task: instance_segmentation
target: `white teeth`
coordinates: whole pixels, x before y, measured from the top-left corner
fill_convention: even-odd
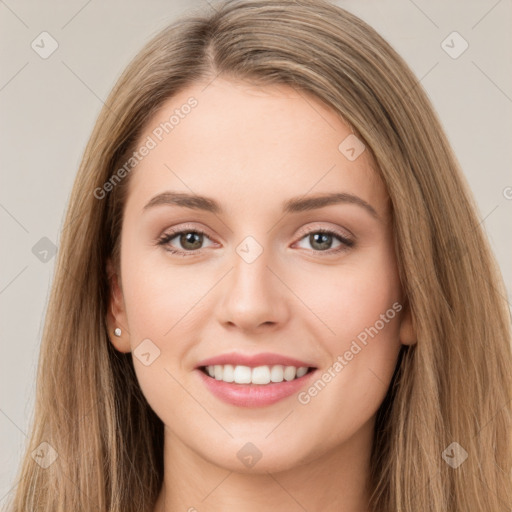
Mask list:
[[[306,374],[308,369],[307,367],[299,367],[297,370],[296,374],[297,378],[299,378]]]
[[[282,382],[283,380],[283,366],[281,365],[277,365],[273,366],[270,372],[270,377],[272,382],[277,383]]]
[[[267,365],[253,368],[251,382],[254,384],[268,384],[270,381],[270,369]]]
[[[284,368],[284,379],[288,381],[290,381],[294,379],[296,375],[296,368],[292,366],[288,366]]]
[[[251,368],[246,366],[236,366],[234,370],[234,379],[235,383],[244,384],[252,383],[251,382]]]
[[[222,380],[225,382],[234,382],[234,367],[231,365],[224,365],[223,367],[223,371]]]
[[[263,385],[271,383],[279,383],[284,381],[282,380],[290,381],[303,376],[308,372],[308,367],[300,367],[277,365],[271,366],[261,366],[252,368],[247,366],[239,365],[235,366],[231,365],[212,365],[205,368],[210,377],[230,383],[234,382],[238,384],[256,384]]]

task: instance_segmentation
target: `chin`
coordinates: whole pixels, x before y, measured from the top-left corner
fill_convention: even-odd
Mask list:
[[[302,450],[300,453],[292,446],[282,444],[278,447],[272,442],[243,441],[237,440],[231,440],[230,443],[221,443],[223,448],[222,451],[199,452],[198,455],[212,464],[233,472],[247,474],[260,474],[275,473],[290,470],[305,463],[310,459],[316,458],[313,454],[309,457]]]

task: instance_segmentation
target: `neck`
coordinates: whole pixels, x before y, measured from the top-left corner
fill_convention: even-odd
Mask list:
[[[368,483],[370,455],[374,424],[372,420],[360,429],[356,434],[339,446],[332,448],[319,446],[317,459],[313,454],[308,460],[283,471],[271,472],[260,469],[259,473],[240,473],[220,467],[203,458],[183,444],[165,428],[164,466],[164,481],[154,512],[174,512],[178,511],[197,512],[228,512],[235,511],[254,512],[310,511],[335,512],[367,512],[369,505]]]

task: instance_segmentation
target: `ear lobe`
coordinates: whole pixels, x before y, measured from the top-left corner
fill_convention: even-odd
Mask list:
[[[126,314],[123,295],[121,287],[119,283],[120,279],[118,274],[113,267],[110,258],[107,262],[107,273],[109,284],[109,300],[107,309],[106,320],[109,339],[116,349],[120,352],[126,353],[131,351],[129,335],[127,328]],[[121,328],[121,336],[116,336],[114,332],[116,328]]]
[[[400,342],[404,345],[413,345],[417,343],[416,334],[413,322],[411,310],[408,302],[405,306],[401,316],[401,321],[400,325],[399,336]]]

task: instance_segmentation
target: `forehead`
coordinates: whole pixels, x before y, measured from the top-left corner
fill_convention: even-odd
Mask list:
[[[374,164],[368,151],[363,151],[355,160],[347,158],[346,146],[353,146],[358,153],[365,146],[354,146],[361,143],[335,112],[313,96],[284,85],[257,87],[241,82],[233,82],[218,78],[209,84],[193,84],[163,103],[147,124],[137,144],[137,149],[145,144],[152,147],[135,167],[130,180],[129,202],[140,202],[167,189],[214,196],[224,205],[236,200],[239,207],[256,208],[261,207],[263,198],[282,201],[300,195],[333,192],[357,193],[384,215],[387,195],[383,184],[373,168]]]

